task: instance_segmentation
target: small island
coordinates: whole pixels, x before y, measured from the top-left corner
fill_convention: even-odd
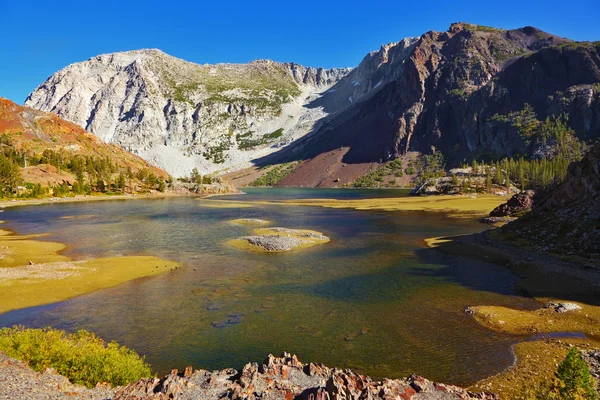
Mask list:
[[[310,247],[319,244],[323,244],[329,242],[330,238],[317,231],[298,229],[293,229],[278,227],[272,228],[262,228],[254,230],[254,235],[241,237],[229,241],[228,244],[239,249],[261,252],[285,252]]]

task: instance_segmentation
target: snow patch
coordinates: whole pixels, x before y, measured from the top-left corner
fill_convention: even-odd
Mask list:
[[[352,96],[348,98],[349,102],[352,103],[353,101],[353,100]]]

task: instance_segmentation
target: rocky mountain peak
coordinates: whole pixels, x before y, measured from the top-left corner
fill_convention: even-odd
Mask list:
[[[304,106],[349,73],[349,69],[328,69],[304,67],[298,64],[280,63],[269,60],[257,60],[247,64],[230,64],[200,65],[173,57],[157,49],[143,49],[96,56],[84,62],[73,64],[54,74],[27,98],[26,104],[37,109],[54,112],[95,134],[105,141],[116,143],[167,170],[175,176],[186,176],[194,167],[206,173],[248,163],[253,158],[267,154],[309,132],[315,123],[327,113],[321,108],[308,108]]]

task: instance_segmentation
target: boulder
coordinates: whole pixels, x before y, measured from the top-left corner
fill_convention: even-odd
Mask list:
[[[515,195],[505,203],[497,207],[490,213],[490,217],[497,217],[516,216],[528,211],[532,208],[533,204],[533,199],[535,192],[531,190],[526,190],[528,191],[523,191]]]

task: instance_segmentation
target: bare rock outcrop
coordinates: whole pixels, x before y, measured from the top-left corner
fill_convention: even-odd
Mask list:
[[[400,379],[385,379],[377,381],[349,370],[332,369],[320,364],[302,364],[295,355],[285,353],[280,357],[269,356],[262,364],[252,363],[246,365],[241,371],[229,370],[211,372],[200,370],[193,372],[189,369],[182,373],[175,370],[162,379],[153,378],[141,380],[117,391],[114,400],[135,399],[217,399],[221,398],[238,399],[254,399],[258,398],[287,400],[292,399],[320,400],[349,399],[412,399],[417,400],[500,399],[495,395],[488,393],[473,393],[455,386],[435,383],[418,376]]]
[[[527,190],[516,194],[512,197],[505,203],[500,205],[490,212],[489,217],[499,217],[516,216],[528,211],[532,208],[534,200],[533,200],[535,193],[533,190]]]

